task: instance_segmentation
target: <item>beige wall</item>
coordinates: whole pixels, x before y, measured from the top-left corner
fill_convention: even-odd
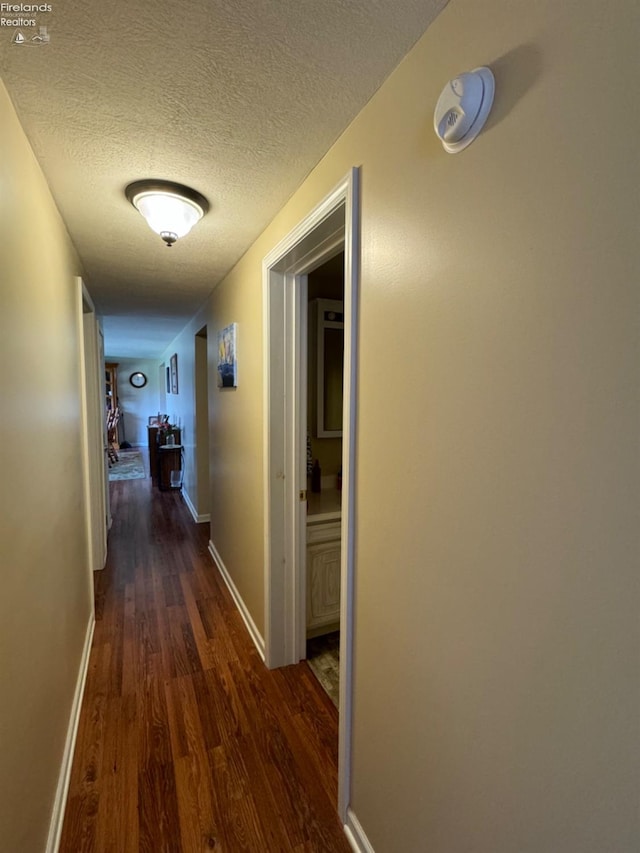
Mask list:
[[[194,388],[196,427],[196,466],[197,488],[196,492],[198,513],[205,516],[209,514],[209,434],[208,411],[209,398],[212,392],[210,387],[208,357],[208,333],[205,325],[204,330],[200,329],[194,338],[195,348],[195,384]]]
[[[640,130],[633,83],[637,75],[638,7],[636,2],[454,0],[212,296],[210,336],[229,321],[239,323],[239,389],[212,394],[212,537],[257,624],[263,630],[262,375],[261,258],[356,164],[362,167],[362,246],[359,419],[357,461],[355,696],[352,805],[377,853],[534,851],[540,853],[629,852],[637,847],[637,599],[637,274],[640,267],[635,134]],[[456,73],[486,62],[497,75],[496,103],[487,127],[472,147],[456,157],[445,154],[432,132],[432,111],[443,84]]]
[[[262,272],[261,259],[272,246],[263,241],[258,241],[214,293],[211,301],[213,342],[219,330],[231,322],[238,322],[238,388],[233,390],[214,388],[210,405],[213,415],[211,439],[211,537],[250,612],[259,631],[264,637],[264,607],[263,396]],[[213,370],[215,370],[216,346],[212,350],[210,337],[210,352],[214,357]]]
[[[170,366],[170,359],[175,353],[178,357],[178,394],[168,393],[165,399],[165,408],[172,424],[180,424],[183,449],[183,489],[187,494],[192,505],[198,513],[207,512],[206,507],[199,506],[198,495],[198,474],[196,454],[195,379],[195,335],[207,322],[205,311],[201,311],[183,330],[163,353],[161,360],[166,366]]]
[[[117,373],[118,401],[122,414],[122,421],[119,427],[119,439],[128,441],[133,446],[148,447],[148,418],[160,411],[159,365],[157,361],[123,357],[110,355],[105,360],[118,364]],[[129,381],[131,374],[140,371],[147,377],[147,384],[141,388],[134,388]]]
[[[183,426],[184,460],[185,470],[183,487],[197,513],[211,513],[211,539],[224,564],[229,570],[260,632],[264,632],[263,526],[262,347],[262,300],[260,258],[256,279],[244,270],[242,260],[204,307],[190,322],[164,352],[162,357],[168,365],[171,354],[177,353],[179,365],[179,395],[167,395],[166,408],[172,419],[179,417]],[[209,500],[199,495],[195,448],[197,427],[195,409],[195,336],[203,327],[207,326],[210,490]],[[222,389],[217,386],[218,331],[233,322],[237,323],[239,360],[237,389]]]
[[[395,851],[631,851],[639,847],[637,741],[640,706],[638,690],[638,292],[639,250],[638,161],[629,140],[640,131],[640,119],[620,81],[637,76],[640,11],[636,2],[475,2],[454,0],[352,128],[354,139],[370,140],[363,161],[362,308],[354,784],[353,805],[378,853]],[[486,132],[467,151],[454,157],[442,152],[430,128],[430,111],[447,76],[484,62],[497,74],[497,101]],[[623,135],[614,131],[622,114],[628,118]]]
[[[44,851],[86,632],[92,609],[92,590],[87,564],[80,446],[79,347],[74,278],[80,271],[75,253],[5,91],[0,82],[0,265],[2,304],[0,311],[0,351],[3,367],[0,382],[2,453],[0,505],[0,696],[0,849],[8,851]]]

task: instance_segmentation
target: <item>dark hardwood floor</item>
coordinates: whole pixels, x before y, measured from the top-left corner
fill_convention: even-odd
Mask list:
[[[193,853],[197,851],[329,853],[350,850],[337,816],[337,712],[305,663],[271,672],[265,668],[207,551],[208,525],[195,526],[178,492],[152,490],[150,479],[111,483],[113,526],[109,536],[109,559],[104,571],[96,575],[96,623],[60,849],[61,853],[85,851]]]

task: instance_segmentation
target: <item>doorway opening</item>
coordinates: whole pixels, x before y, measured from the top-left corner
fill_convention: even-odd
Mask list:
[[[265,368],[265,658],[270,669],[298,662],[306,657],[307,629],[307,580],[306,576],[307,538],[307,404],[308,279],[311,273],[344,251],[343,333],[344,337],[342,439],[342,481],[339,535],[339,623],[340,627],[338,813],[344,822],[350,798],[352,641],[353,631],[353,562],[354,548],[357,290],[359,249],[358,169],[352,169],[345,178],[263,261]]]
[[[196,431],[195,442],[195,468],[196,486],[195,493],[196,507],[189,506],[196,523],[210,522],[210,482],[209,467],[210,463],[209,428],[208,360],[208,342],[207,327],[205,324],[194,336],[195,356],[195,427]]]
[[[306,566],[299,566],[305,574],[306,592],[306,659],[312,671],[335,706],[339,707],[341,525],[344,341],[344,245],[340,251],[307,275],[308,318],[307,329],[307,493]]]

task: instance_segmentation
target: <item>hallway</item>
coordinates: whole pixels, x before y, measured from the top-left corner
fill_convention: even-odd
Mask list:
[[[213,850],[229,853],[290,851],[331,853],[350,849],[337,816],[337,712],[305,664],[269,672],[261,660],[207,551],[208,525],[195,526],[178,492],[158,492],[148,479],[111,483],[113,521],[106,568],[96,576],[96,623],[60,849],[61,853],[88,851],[162,851],[180,853]]]

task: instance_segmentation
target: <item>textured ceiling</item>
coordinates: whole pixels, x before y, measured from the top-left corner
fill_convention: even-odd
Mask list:
[[[14,29],[0,28],[0,72],[85,267],[88,286],[104,319],[107,353],[116,356],[158,357],[430,24],[447,0],[187,0],[178,4],[157,0],[103,0],[99,4],[80,0],[53,0],[51,12],[37,15],[37,24],[48,26],[49,45],[13,45]],[[168,250],[124,197],[123,188],[131,181],[146,177],[160,177],[191,185],[210,199],[211,211],[182,242]]]

